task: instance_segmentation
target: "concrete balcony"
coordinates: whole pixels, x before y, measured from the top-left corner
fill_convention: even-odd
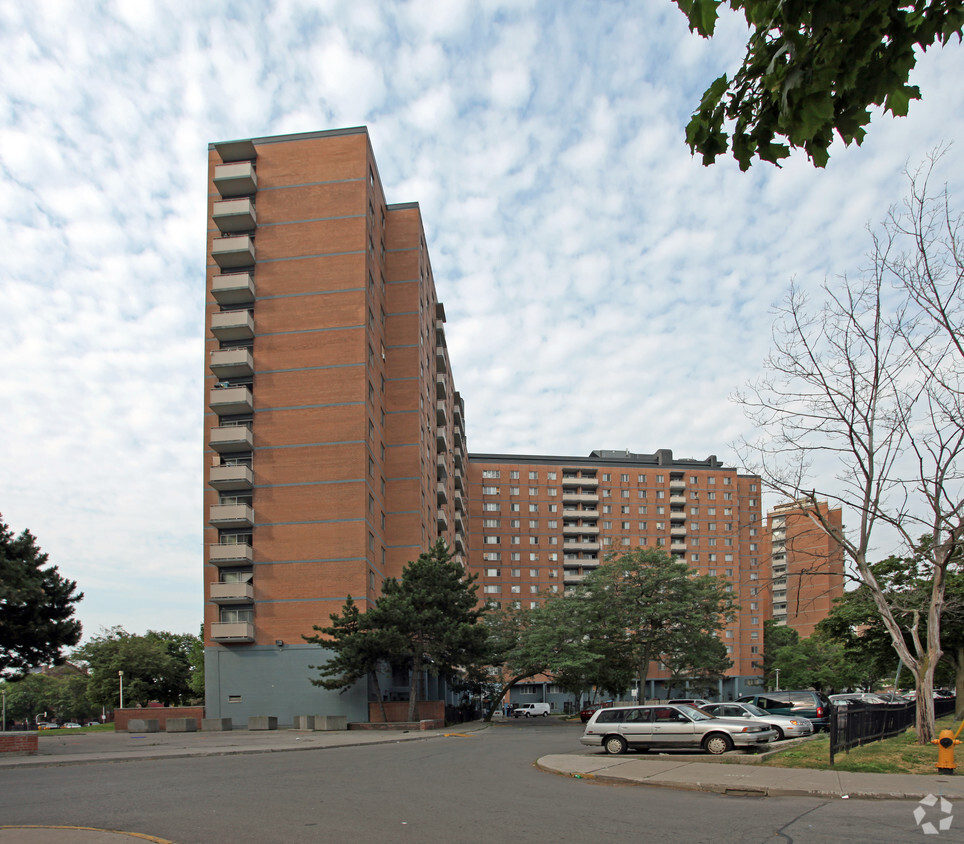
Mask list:
[[[586,575],[580,573],[565,571],[563,578],[564,585],[577,585],[586,579]]]
[[[564,503],[582,503],[597,504],[599,499],[598,495],[594,493],[590,494],[580,492],[564,491],[562,497]]]
[[[253,562],[253,546],[246,544],[216,544],[209,546],[209,559],[211,564],[221,566],[235,566],[240,564]]]
[[[211,352],[210,361],[210,368],[214,375],[223,380],[233,378],[253,375],[253,357],[250,349],[246,348],[215,350]]]
[[[460,492],[457,491],[454,498],[454,503],[455,509],[457,513],[464,513],[465,511],[463,498]]]
[[[685,505],[686,501],[685,495],[671,494],[669,497],[669,501],[670,505]]]
[[[238,269],[253,266],[255,262],[255,254],[254,239],[249,235],[236,235],[217,238],[212,243],[212,257],[221,269]]]
[[[455,426],[453,432],[453,438],[454,444],[457,449],[464,449],[464,441],[462,433],[459,427]]]
[[[215,505],[210,508],[209,522],[213,525],[223,528],[237,528],[254,526],[254,512],[252,506],[245,504],[224,504],[222,505]]]
[[[254,163],[249,160],[215,166],[214,184],[222,198],[229,198],[253,195],[257,190],[257,177]]]
[[[249,451],[253,449],[253,436],[250,428],[242,425],[210,428],[209,437],[209,445],[215,451],[221,453],[227,453],[241,451]]]
[[[586,541],[570,541],[564,540],[563,545],[563,551],[577,551],[594,552],[600,550],[600,543],[596,541],[584,542]]]
[[[686,489],[686,482],[681,478],[679,479],[670,479],[669,484],[669,488],[671,491],[681,491]]]
[[[245,386],[217,388],[211,391],[209,404],[212,411],[220,416],[237,415],[248,413],[253,413],[253,397],[250,389]]]
[[[225,583],[218,582],[210,584],[210,600],[220,605],[243,604],[252,602],[254,594],[253,584],[249,582],[235,582]]]
[[[217,622],[211,624],[211,636],[212,640],[220,642],[253,642],[255,639],[254,626],[253,622]]]
[[[448,471],[447,473],[446,455],[440,452],[437,456],[437,480],[443,480],[447,478]]]
[[[461,471],[463,470],[463,457],[461,449],[456,449],[453,453],[453,460],[456,470]]]
[[[448,394],[447,383],[444,375],[438,374],[436,378],[437,398],[446,398]]]
[[[447,494],[446,485],[444,482],[439,481],[437,484],[437,502],[439,505],[443,505],[447,502],[448,498]]]
[[[447,409],[445,401],[437,401],[436,406],[437,415],[436,413],[437,425],[442,426],[447,426]]]
[[[456,490],[464,491],[464,481],[461,473],[456,473],[453,479]]]
[[[254,335],[254,324],[252,312],[246,309],[241,310],[221,312],[212,314],[211,319],[211,333],[222,342],[231,342],[251,339]]]
[[[437,427],[436,435],[437,447],[438,451],[443,452],[449,451],[448,447],[447,434],[445,428],[441,427]]]
[[[217,227],[223,234],[227,234],[253,231],[256,227],[256,212],[254,203],[249,197],[223,200],[214,202],[212,217]]]
[[[462,536],[457,534],[454,541],[454,545],[456,552],[461,554],[465,553],[466,548],[465,543]]]
[[[673,537],[684,537],[687,535],[687,531],[685,525],[677,525],[673,524],[670,528],[670,535]]]
[[[586,508],[581,509],[576,507],[564,507],[563,512],[563,517],[567,519],[576,519],[580,518],[585,519],[598,519],[600,514],[598,510],[594,509]]]
[[[436,345],[436,371],[439,373],[446,373],[448,370],[445,345]]]
[[[243,272],[215,275],[212,280],[212,295],[221,306],[253,303],[255,296],[255,286],[252,274]]]
[[[437,524],[439,532],[444,532],[448,530],[448,519],[446,513],[441,509],[437,509]]]
[[[563,535],[579,535],[583,534],[590,535],[599,535],[599,527],[594,525],[588,525],[564,524],[563,529]]]
[[[686,544],[685,540],[677,540],[673,539],[670,544],[670,551],[686,551]]]
[[[597,478],[587,477],[582,477],[564,476],[561,482],[563,487],[574,487],[597,488],[599,483]]]
[[[209,481],[210,486],[220,491],[226,491],[244,489],[251,489],[253,485],[253,472],[250,466],[239,464],[235,465],[226,465],[211,467]]]

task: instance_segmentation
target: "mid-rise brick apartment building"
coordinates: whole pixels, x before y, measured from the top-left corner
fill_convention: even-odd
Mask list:
[[[463,401],[455,389],[446,345],[444,308],[438,300],[418,204],[387,204],[366,128],[213,143],[209,149],[205,365],[204,559],[206,711],[209,717],[275,716],[287,724],[298,714],[344,714],[352,721],[368,720],[368,692],[364,685],[343,694],[321,690],[308,682],[326,654],[301,639],[339,610],[350,593],[364,610],[380,592],[382,582],[442,536],[470,571],[479,573],[482,597],[495,603],[532,604],[542,591],[561,591],[577,582],[609,552],[654,545],[687,560],[696,570],[726,578],[740,611],[724,635],[734,666],[719,693],[738,694],[755,675],[762,648],[762,623],[770,610],[762,589],[767,572],[758,478],[742,475],[711,457],[704,460],[675,459],[668,449],[646,454],[595,450],[588,458],[466,454]],[[655,671],[646,696],[659,695],[666,672]],[[408,688],[401,676],[386,684],[390,694]],[[529,691],[548,695],[546,685]]]
[[[769,511],[767,519],[767,539],[770,544],[768,551],[772,568],[769,584],[772,602],[772,617],[777,622],[792,627],[804,638],[813,633],[817,623],[827,615],[835,599],[842,596],[844,591],[844,556],[840,545],[811,518],[812,507],[802,502],[788,502]],[[837,531],[843,531],[841,508],[832,508],[825,502],[817,502],[816,506],[830,528]]]

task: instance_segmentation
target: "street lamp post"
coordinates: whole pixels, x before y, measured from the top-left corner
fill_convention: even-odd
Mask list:
[[[119,699],[120,703],[119,708],[122,709],[124,708],[123,697],[123,677],[124,673],[122,669],[118,671],[119,681]]]
[[[776,668],[778,669],[775,669],[776,681],[776,686],[775,691],[779,691],[780,690],[779,683],[779,679],[780,669]]]
[[[6,732],[6,712],[5,697],[6,693],[5,689],[0,690],[0,695],[2,695],[2,732]]]

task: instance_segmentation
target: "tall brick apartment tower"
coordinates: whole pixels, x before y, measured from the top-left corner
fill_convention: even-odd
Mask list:
[[[814,632],[817,623],[827,615],[835,599],[844,593],[844,556],[840,545],[815,524],[808,514],[809,505],[799,502],[791,502],[777,507],[768,513],[768,533],[771,544],[772,588],[772,615],[775,621],[793,628],[804,638]],[[827,502],[818,502],[817,506],[833,527],[842,530],[842,509],[829,509]]]
[[[418,205],[386,205],[366,128],[213,143],[209,150],[205,389],[204,556],[206,709],[208,717],[230,717],[243,724],[250,715],[270,714],[289,724],[295,714],[346,714],[351,721],[367,720],[367,695],[364,687],[342,695],[309,685],[324,655],[301,640],[353,595],[363,611],[380,592],[381,584],[442,536],[458,554],[464,553],[464,431],[462,402],[453,385],[444,332],[444,310],[437,298]]]

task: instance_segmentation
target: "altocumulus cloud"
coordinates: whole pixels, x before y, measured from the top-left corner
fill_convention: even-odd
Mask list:
[[[89,633],[102,625],[195,630],[200,620],[202,334],[206,144],[216,140],[368,124],[389,202],[419,201],[441,298],[446,304],[451,359],[466,406],[470,450],[584,454],[593,448],[672,449],[678,454],[736,459],[727,446],[747,425],[727,395],[756,373],[768,346],[772,306],[793,276],[806,287],[859,266],[869,241],[865,229],[904,193],[902,170],[940,142],[963,138],[958,80],[964,72],[964,52],[955,46],[925,55],[914,77],[926,96],[903,121],[880,116],[861,149],[835,149],[828,169],[816,172],[801,158],[742,174],[728,160],[706,170],[683,147],[682,130],[705,85],[740,60],[741,22],[728,15],[712,43],[697,39],[671,1],[582,4],[548,0],[244,2],[221,5],[135,0],[86,4],[65,15],[58,1],[0,5],[0,238],[6,247],[0,268],[0,442],[1,512],[14,529],[33,529],[53,560],[88,593],[80,611]],[[945,159],[941,176],[961,196],[960,157]]]

